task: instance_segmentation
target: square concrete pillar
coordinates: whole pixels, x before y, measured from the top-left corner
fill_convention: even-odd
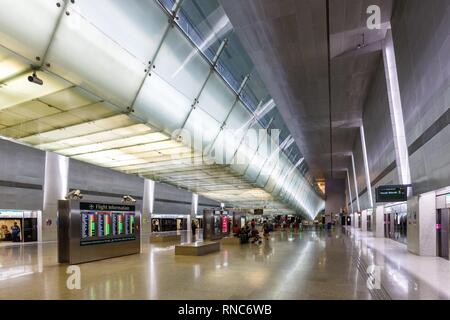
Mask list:
[[[361,214],[361,230],[363,231],[367,231],[367,210],[363,210]]]
[[[373,221],[373,232],[376,238],[384,238],[384,206],[382,205],[378,205],[375,210],[372,221]]]
[[[409,252],[422,256],[436,256],[436,195],[434,191],[429,193],[423,194],[408,199],[408,207],[407,246]]]

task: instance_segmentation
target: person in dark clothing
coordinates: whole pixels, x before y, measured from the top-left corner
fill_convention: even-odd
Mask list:
[[[196,236],[196,232],[197,226],[196,222],[192,222],[191,229],[192,227],[192,232],[193,238],[194,240]]]
[[[14,225],[11,227],[12,239],[13,242],[20,242],[20,228],[17,224],[17,222],[14,222]]]

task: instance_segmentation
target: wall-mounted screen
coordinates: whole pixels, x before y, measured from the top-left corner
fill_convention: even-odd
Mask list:
[[[381,186],[377,188],[376,189],[376,203],[381,203],[404,202],[407,201],[407,186],[401,185],[397,185],[399,186]]]
[[[83,245],[98,244],[122,241],[135,240],[135,217],[134,206],[91,203],[80,203],[81,215],[81,239],[80,244]]]

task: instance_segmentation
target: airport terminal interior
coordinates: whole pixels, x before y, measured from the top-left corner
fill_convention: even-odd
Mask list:
[[[185,300],[450,300],[450,0],[0,0],[0,300]]]

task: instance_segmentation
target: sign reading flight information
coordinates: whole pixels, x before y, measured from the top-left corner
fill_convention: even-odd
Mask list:
[[[391,186],[381,186],[375,189],[376,193],[376,202],[379,203],[384,203],[403,202],[407,201],[407,190],[408,186],[402,185],[395,185]]]

